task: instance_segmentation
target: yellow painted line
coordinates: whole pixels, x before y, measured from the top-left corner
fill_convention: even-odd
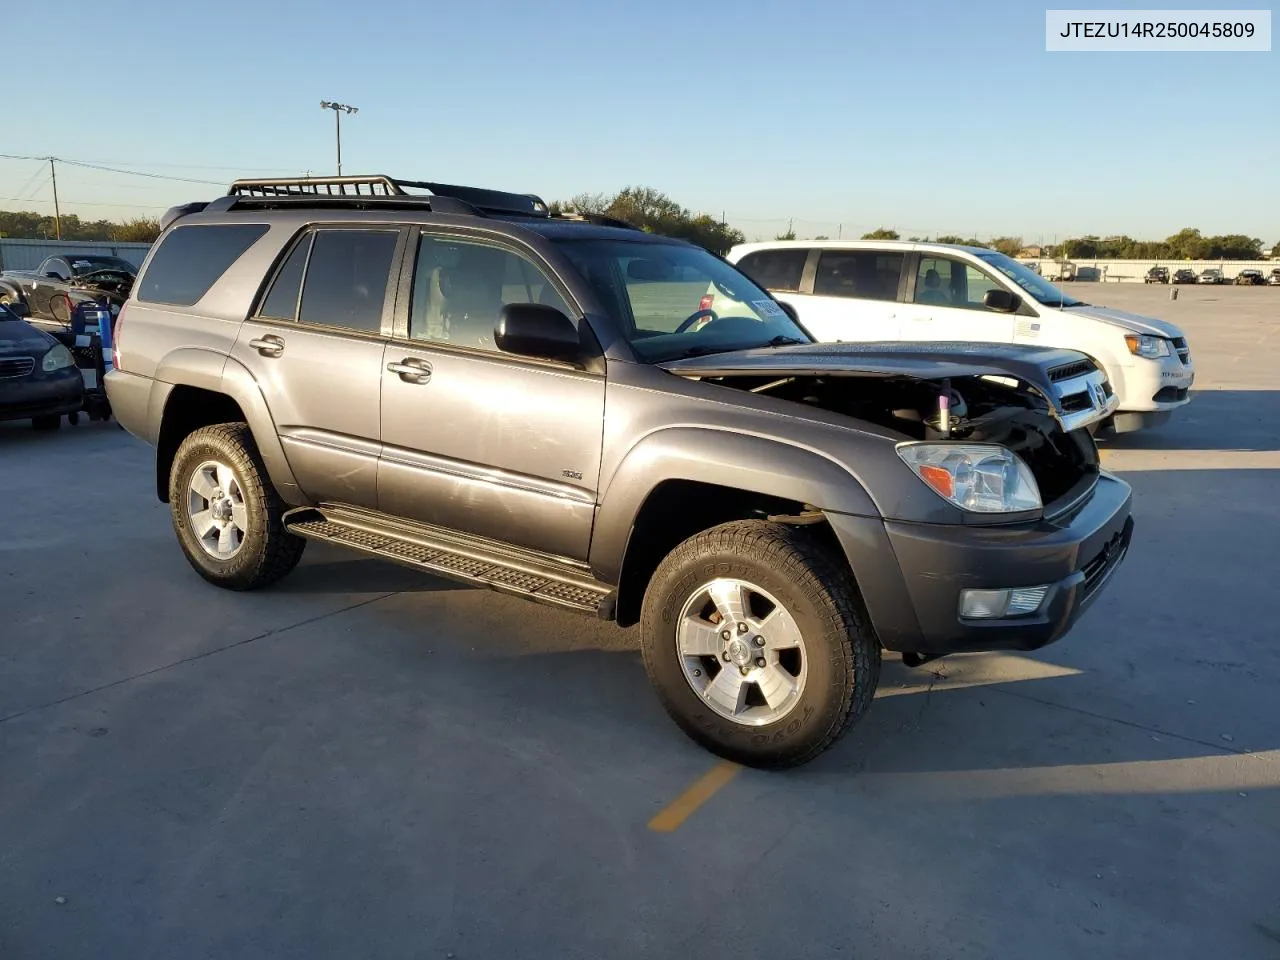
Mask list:
[[[706,773],[656,815],[648,824],[650,830],[667,833],[675,831],[695,812],[732,780],[741,770],[740,765],[727,761],[720,761]]]

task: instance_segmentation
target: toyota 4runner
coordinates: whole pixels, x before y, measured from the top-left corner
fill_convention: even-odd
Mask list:
[[[668,712],[694,740],[745,764],[782,767],[814,758],[869,708],[885,647],[913,666],[950,652],[1038,648],[1064,635],[1126,555],[1132,529],[1129,486],[1101,470],[1089,428],[1114,413],[1116,399],[1098,366],[1076,351],[998,344],[816,344],[790,308],[704,249],[597,216],[556,216],[535,196],[379,177],[321,179],[235,182],[226,197],[172,209],[117,322],[108,394],[121,424],[157,449],[155,483],[189,563],[208,581],[236,591],[266,586],[296,566],[308,540],[321,540],[446,577],[639,627],[645,667]],[[717,291],[714,311],[699,304],[710,283]]]

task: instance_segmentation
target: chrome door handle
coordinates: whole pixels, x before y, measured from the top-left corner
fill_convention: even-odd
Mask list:
[[[417,358],[406,358],[402,361],[388,363],[386,369],[390,372],[398,374],[401,380],[407,383],[418,384],[426,384],[430,379],[432,372],[430,364]]]
[[[249,345],[255,349],[264,357],[279,357],[284,351],[285,343],[282,338],[272,335],[268,335],[261,338],[256,338],[249,341]]]

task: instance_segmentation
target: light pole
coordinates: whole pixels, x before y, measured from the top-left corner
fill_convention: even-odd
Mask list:
[[[337,155],[337,173],[340,177],[342,173],[341,144],[341,131],[340,118],[342,113],[355,114],[359,111],[357,107],[326,100],[322,100],[320,106],[324,109],[334,110],[335,120],[336,143]]]

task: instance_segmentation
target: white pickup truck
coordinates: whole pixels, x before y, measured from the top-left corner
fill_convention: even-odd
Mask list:
[[[1184,332],[1169,322],[1087,304],[1070,296],[1021,263],[992,249],[942,244],[886,241],[776,241],[735,246],[726,258],[797,311],[802,324],[819,340],[838,342],[891,341],[967,341],[1013,343],[1069,348],[1089,354],[1104,370],[1120,402],[1109,426],[1117,432],[1128,432],[1164,423],[1175,409],[1189,402],[1194,370]],[[715,310],[714,291],[702,305]]]

